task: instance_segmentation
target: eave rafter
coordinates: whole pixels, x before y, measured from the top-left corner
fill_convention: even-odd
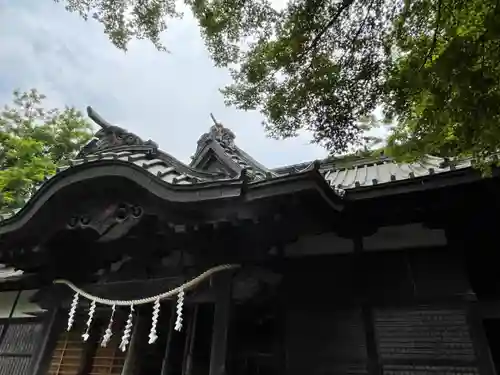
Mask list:
[[[57,196],[62,192],[85,183],[93,185],[93,189],[98,189],[101,180],[117,178],[121,180],[127,180],[160,201],[176,206],[179,211],[186,210],[192,213],[199,209],[201,203],[205,208],[209,204],[213,213],[217,211],[222,218],[227,209],[228,201],[233,201],[231,211],[239,211],[238,215],[252,215],[248,209],[248,203],[268,199],[278,199],[278,197],[308,191],[322,197],[323,201],[334,211],[342,210],[342,200],[328,185],[317,171],[313,170],[294,175],[277,177],[273,179],[255,182],[251,182],[245,170],[235,179],[216,180],[186,183],[182,180],[176,183],[166,181],[161,176],[153,175],[146,169],[134,163],[113,158],[113,159],[100,159],[80,164],[64,170],[45,182],[36,192],[22,209],[13,216],[0,223],[0,240],[7,235],[19,231],[36,219],[37,213],[55,203],[54,212],[62,210],[57,207]],[[83,217],[75,219],[74,226],[82,226],[82,220],[88,220]],[[96,232],[108,232],[107,228]],[[224,209],[216,209],[217,205]],[[130,208],[134,212],[135,206]],[[83,222],[83,227],[88,223]],[[107,233],[112,238],[113,234]]]

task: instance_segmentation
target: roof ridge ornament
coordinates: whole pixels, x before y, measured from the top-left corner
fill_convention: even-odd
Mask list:
[[[81,158],[85,156],[120,147],[129,146],[150,146],[154,148],[159,146],[151,140],[145,141],[136,135],[118,126],[110,124],[110,123],[102,118],[92,107],[88,106],[87,111],[88,117],[98,125],[101,129],[96,132],[93,139],[88,144],[83,147],[77,156],[77,158]]]
[[[214,124],[210,128],[209,132],[203,134],[200,138],[198,142],[199,147],[202,147],[207,141],[211,140],[215,141],[219,143],[224,147],[231,149],[235,149],[235,142],[234,144],[235,134],[231,130],[227,128],[221,123],[217,121],[214,115],[210,112],[210,116]]]
[[[223,125],[219,123],[214,116],[213,113],[210,113],[210,116],[212,120],[215,123],[213,124],[217,126],[221,126]]]

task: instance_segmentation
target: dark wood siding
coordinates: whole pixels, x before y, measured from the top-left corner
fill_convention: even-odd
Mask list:
[[[379,356],[384,374],[391,375],[436,374],[478,374],[476,357],[473,344],[467,323],[466,309],[457,308],[433,307],[416,307],[414,308],[393,308],[375,309],[374,317],[375,321],[375,330]]]
[[[284,302],[286,307],[285,340],[286,374],[291,375],[333,375],[366,374],[368,368],[366,337],[362,308],[357,297],[357,258],[349,256],[338,256],[334,257],[311,257],[311,259],[295,259],[288,262],[285,269],[284,286]]]
[[[350,309],[331,311],[321,310],[302,312],[295,312],[288,314],[286,339],[287,345],[287,374],[309,374],[320,375],[363,374],[367,374],[367,356],[365,335],[361,313],[361,309]]]
[[[34,355],[36,347],[41,335],[42,329],[42,325],[40,321],[36,321],[25,319],[15,319],[8,324],[4,321],[1,327],[1,331],[6,330],[0,348],[0,375],[29,375],[30,366]]]

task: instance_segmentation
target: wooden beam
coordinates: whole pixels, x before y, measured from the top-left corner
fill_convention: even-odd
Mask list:
[[[231,304],[232,284],[233,272],[227,271],[213,276],[212,281],[212,286],[215,292],[216,299],[215,306],[213,330],[210,362],[209,375],[226,375],[227,371],[227,358],[229,331]]]

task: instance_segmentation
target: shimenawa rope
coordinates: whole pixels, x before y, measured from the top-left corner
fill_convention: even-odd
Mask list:
[[[136,300],[111,300],[92,295],[78,287],[70,281],[63,279],[57,279],[52,282],[55,284],[64,284],[83,297],[89,300],[100,304],[112,306],[131,306],[153,303],[157,300],[161,300],[178,295],[182,291],[188,290],[194,287],[208,278],[212,275],[219,272],[232,269],[238,268],[241,266],[234,264],[225,264],[216,266],[209,269],[203,273],[187,282],[171,290],[157,295]]]

